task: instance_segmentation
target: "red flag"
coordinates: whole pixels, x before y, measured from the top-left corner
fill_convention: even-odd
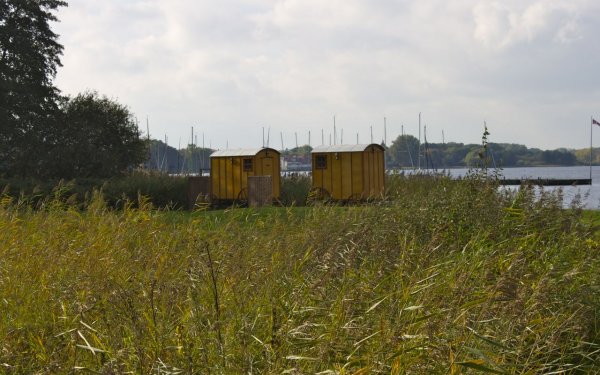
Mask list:
[[[599,125],[600,127],[600,122],[599,122],[596,120],[592,118],[592,124]]]

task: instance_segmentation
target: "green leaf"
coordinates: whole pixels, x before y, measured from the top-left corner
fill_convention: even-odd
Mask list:
[[[483,360],[468,360],[470,361],[459,362],[455,362],[456,365],[458,365],[469,368],[484,372],[490,373],[501,374],[505,374],[504,372],[485,366],[485,361]]]
[[[387,296],[385,297],[371,306],[365,313],[368,313],[375,309],[375,308],[385,300],[388,298]]]
[[[302,361],[300,360],[309,361],[316,361],[319,359],[317,358],[309,357],[294,355],[285,356],[287,360],[293,360]]]
[[[460,309],[469,309],[469,308],[482,303],[486,302],[489,299],[486,297],[483,298],[471,301],[468,302],[460,306]]]
[[[506,350],[510,350],[510,348],[499,342],[493,340],[480,334],[473,329],[469,327],[467,327],[476,337],[487,343],[502,349]]]

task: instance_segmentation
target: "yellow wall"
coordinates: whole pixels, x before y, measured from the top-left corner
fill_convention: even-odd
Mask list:
[[[364,152],[337,152],[315,153],[312,156],[312,188],[321,188],[327,191],[333,199],[339,200],[356,199],[379,198],[383,196],[385,189],[384,151],[380,148],[376,146],[369,146]],[[322,155],[326,157],[327,163],[327,169],[316,169],[316,159],[317,155]]]
[[[272,150],[261,150],[258,154],[247,156],[229,156],[215,157],[211,158],[211,175],[212,193],[214,198],[222,200],[237,200],[241,191],[245,188],[247,196],[248,176],[260,176],[271,175],[273,183],[273,197],[279,199],[280,195],[280,157],[279,153]],[[243,170],[243,160],[249,158],[253,159],[253,170],[247,172]]]
[[[370,146],[369,150],[364,153],[365,172],[364,175],[366,185],[363,191],[363,196],[371,198],[375,198],[383,196],[385,190],[384,181],[385,177],[384,162],[384,155],[381,149]]]
[[[255,156],[254,161],[255,170],[254,175],[257,176],[262,176],[271,175],[273,183],[273,197],[279,199],[280,195],[281,176],[280,161],[280,154],[272,150],[262,150]],[[265,169],[270,162],[271,167],[271,171]],[[247,179],[245,179],[246,186],[247,188]]]
[[[315,160],[316,154],[312,154],[312,187],[314,188],[318,187],[320,188],[324,188],[323,174],[323,170],[315,168]]]
[[[330,192],[332,196],[336,199],[342,199],[346,198],[342,194],[342,166],[341,160],[344,153],[338,153],[334,155],[330,155],[331,165],[331,188]]]
[[[352,189],[353,195],[355,196],[355,200],[357,195],[360,200],[362,197],[362,193],[364,185],[365,185],[362,177],[363,163],[363,156],[361,152],[355,152],[351,153],[352,161],[351,171]]]
[[[340,162],[340,179],[339,177],[340,185],[340,193],[342,197],[351,197],[353,193],[352,174],[352,153],[342,153],[338,155]]]

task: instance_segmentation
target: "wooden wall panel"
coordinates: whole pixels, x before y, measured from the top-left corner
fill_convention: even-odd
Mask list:
[[[348,199],[352,198],[353,194],[352,173],[352,153],[340,153],[341,165],[341,195],[342,199]]]
[[[218,159],[210,159],[210,165],[211,187],[211,194],[218,198],[219,190],[219,180],[218,175],[219,177],[218,168],[219,166]]]
[[[227,199],[227,193],[226,186],[227,182],[226,173],[226,160],[223,158],[219,158],[218,161],[219,165],[218,170],[219,172],[217,176],[218,176],[219,182],[219,190],[218,199]]]
[[[323,170],[319,169],[316,169],[316,154],[312,154],[312,188],[322,188],[324,187],[323,176]]]
[[[241,174],[242,170],[243,158],[241,157],[233,158],[232,165],[232,177],[233,195],[236,199],[242,189],[242,178]]]
[[[224,158],[225,162],[226,187],[226,199],[232,200],[237,198],[234,194],[233,189],[234,178],[233,180],[233,161],[235,158],[226,157],[228,158]]]
[[[331,167],[331,190],[329,190],[331,194],[334,199],[343,199],[342,194],[342,177],[341,179],[342,171],[342,165],[341,160],[340,153],[330,153]]]
[[[363,160],[362,153],[358,152],[354,152],[350,154],[352,159],[351,163],[352,183],[352,191],[355,196],[359,199],[363,197],[364,184],[363,181]]]
[[[324,189],[330,194],[332,194],[332,190],[333,186],[332,181],[332,166],[331,162],[332,156],[331,154],[324,154],[326,155],[327,163],[327,168],[323,169],[323,189]]]

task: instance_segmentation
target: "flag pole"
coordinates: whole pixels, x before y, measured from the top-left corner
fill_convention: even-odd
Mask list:
[[[593,136],[592,138],[593,124],[593,117],[591,117],[590,128],[590,168],[589,172],[590,184],[592,184],[592,160],[593,146],[592,142]]]

